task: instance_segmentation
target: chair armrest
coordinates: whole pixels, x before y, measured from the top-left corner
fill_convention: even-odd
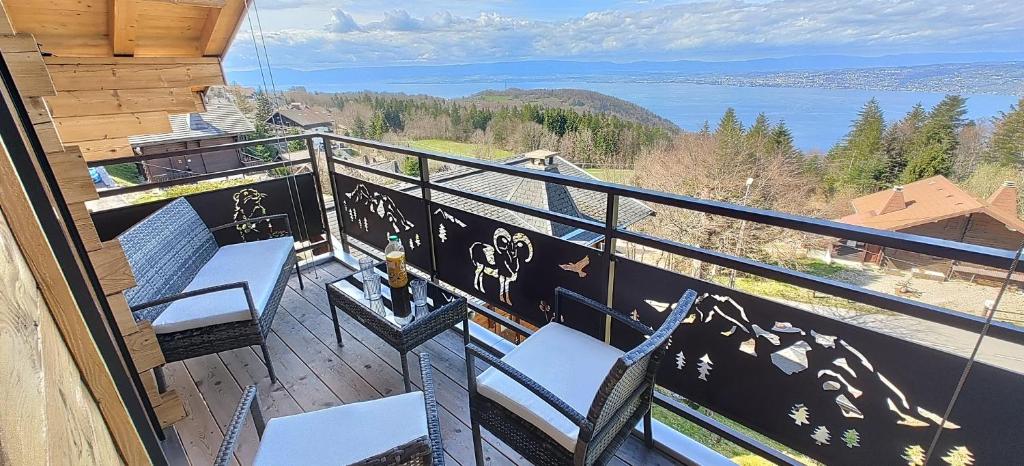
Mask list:
[[[561,313],[561,305],[562,298],[566,298],[589,307],[613,318],[621,322],[631,329],[645,336],[651,336],[655,330],[613,309],[594,300],[562,287],[558,287],[555,291],[556,296],[554,311],[555,322],[560,321]]]
[[[257,317],[256,311],[250,288],[247,282],[235,282],[231,283],[212,286],[180,293],[168,296],[129,307],[134,314],[140,310],[188,298],[232,289],[241,288],[245,294],[251,315],[255,318]]]
[[[261,437],[265,428],[265,423],[257,397],[258,393],[256,385],[249,385],[245,390],[233,416],[229,424],[214,464],[216,466],[225,466],[229,464],[236,448],[239,436],[243,428],[247,415],[251,412],[257,431],[257,435]]]
[[[423,387],[429,441],[430,441],[434,465],[439,465],[444,464],[444,453],[437,405],[432,374],[432,367],[430,363],[430,356],[426,353],[420,353],[420,365]]]
[[[232,227],[239,225],[265,220],[275,220],[280,218],[284,218],[286,222],[286,228],[289,234],[292,235],[292,231],[288,214],[276,214],[272,215],[258,217],[241,220],[217,226],[208,229],[211,233]]]
[[[529,390],[546,403],[554,408],[583,430],[590,431],[592,427],[586,417],[570,406],[564,401],[527,376],[490,353],[470,342],[466,347],[467,355],[478,357],[489,365],[508,376],[513,380]]]

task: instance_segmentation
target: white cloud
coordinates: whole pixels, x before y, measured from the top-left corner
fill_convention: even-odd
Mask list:
[[[326,26],[326,30],[335,33],[344,33],[358,31],[361,29],[350,14],[347,13],[339,8],[336,8],[331,10],[332,16],[330,23]]]
[[[801,0],[765,2],[727,0],[599,11],[562,19],[545,21],[524,16],[484,12],[477,14],[454,14],[446,10],[415,14],[403,9],[383,10],[373,16],[352,14],[333,8],[329,23],[320,27],[282,29],[265,34],[274,66],[311,67],[429,63],[487,62],[524,59],[635,60],[668,60],[692,58],[737,59],[765,56],[835,53],[869,55],[926,52],[1020,51],[1024,30],[1024,16],[1013,2],[1002,0],[980,0],[969,4],[939,0],[898,1],[886,0]],[[237,43],[228,62],[234,68],[251,67],[256,61]],[[282,9],[305,0],[275,0]]]

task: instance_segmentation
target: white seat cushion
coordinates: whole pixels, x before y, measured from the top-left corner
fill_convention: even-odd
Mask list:
[[[243,281],[248,282],[257,312],[261,312],[269,300],[281,269],[294,249],[292,237],[284,237],[224,246],[202,267],[184,291],[189,291],[224,284]],[[158,334],[169,333],[219,324],[251,319],[245,294],[241,287],[197,296],[173,302],[153,322],[154,331]]]
[[[583,333],[557,323],[548,323],[501,359],[557,396],[585,417],[601,385],[617,359],[623,356],[623,352]],[[580,428],[555,409],[524,387],[496,369],[488,368],[477,378],[478,392],[539,428],[568,450],[574,451]]]
[[[290,416],[272,419],[268,422],[253,465],[281,466],[286,465],[347,465],[387,451],[428,434],[423,392],[418,391],[380,399],[351,404]]]

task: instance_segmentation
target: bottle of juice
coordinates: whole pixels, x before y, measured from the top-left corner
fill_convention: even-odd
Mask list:
[[[406,256],[404,248],[398,236],[393,234],[388,237],[389,242],[384,251],[387,268],[389,285],[391,290],[393,309],[398,324],[404,324],[411,320],[412,315],[408,295],[408,276],[406,266]]]

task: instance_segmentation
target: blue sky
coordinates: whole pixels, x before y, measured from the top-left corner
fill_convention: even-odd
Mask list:
[[[726,60],[824,54],[871,56],[906,53],[963,52],[1024,52],[1024,10],[1016,0],[740,0],[700,1],[624,0],[559,1],[463,0],[408,1],[366,0],[256,0],[267,50],[273,66],[307,68],[467,63],[548,59],[627,62],[641,60]],[[244,22],[226,63],[227,69],[250,69],[256,66],[248,22]],[[260,38],[259,28],[253,16],[254,33]]]

